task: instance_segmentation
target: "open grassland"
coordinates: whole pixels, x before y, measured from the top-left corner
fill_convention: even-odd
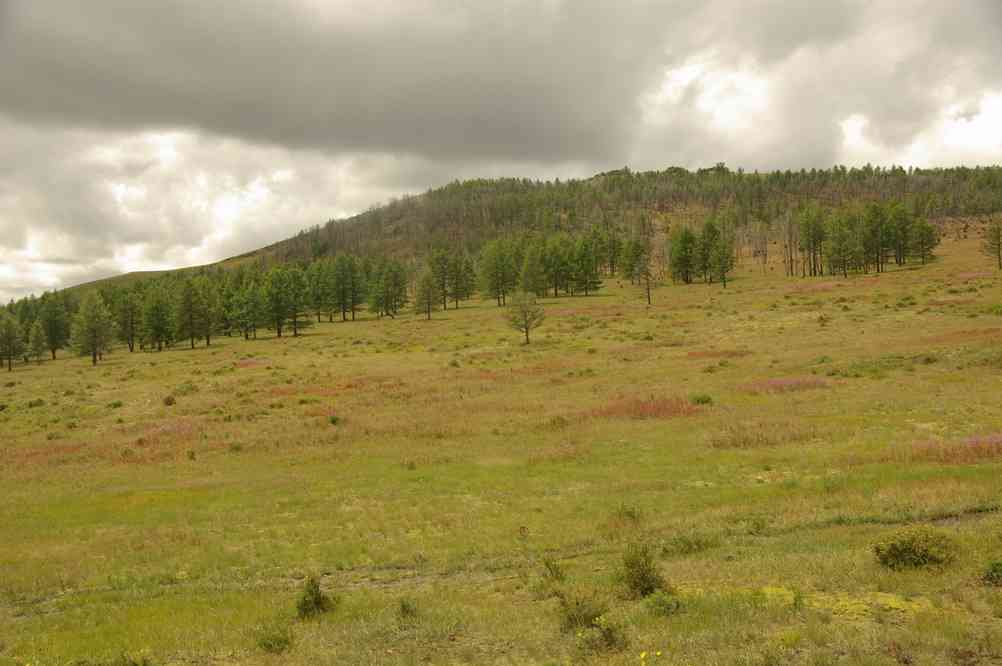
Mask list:
[[[609,280],[599,296],[546,300],[548,319],[526,347],[490,301],[434,316],[315,325],[302,338],[220,339],[208,349],[111,355],[96,368],[76,357],[15,370],[0,377],[0,545],[0,664],[106,663],[125,655],[156,664],[298,663],[711,664],[976,664],[1002,661],[1002,590],[983,581],[986,566],[1002,557],[1002,284],[972,240],[943,242],[937,262],[873,276],[790,280],[746,263],[729,286],[664,286],[647,308],[638,289]],[[930,525],[953,542],[955,558],[934,568],[896,570],[879,564],[873,547],[915,523]],[[674,594],[632,599],[616,575],[631,544],[646,544]],[[313,619],[299,620],[295,605],[307,576],[315,576],[335,607]],[[601,623],[573,623],[574,600],[604,610]]]

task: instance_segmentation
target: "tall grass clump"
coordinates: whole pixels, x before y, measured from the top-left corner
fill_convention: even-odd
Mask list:
[[[297,614],[302,619],[312,618],[327,612],[335,607],[337,601],[336,597],[332,599],[321,590],[319,583],[316,578],[311,576],[306,581],[300,596],[297,602]]]

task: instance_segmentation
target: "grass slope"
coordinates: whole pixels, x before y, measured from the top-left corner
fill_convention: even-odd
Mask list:
[[[0,664],[103,663],[125,654],[154,663],[344,664],[348,663],[891,664],[988,663],[1002,659],[1002,592],[980,581],[987,564],[1002,557],[1002,402],[1002,284],[972,241],[948,241],[933,265],[856,278],[803,280],[764,275],[748,262],[727,289],[702,285],[662,287],[648,309],[638,289],[611,281],[599,296],[547,300],[548,320],[526,347],[490,301],[422,318],[316,325],[301,339],[220,340],[211,347],[154,354],[115,352],[96,368],[76,357],[17,369],[0,377],[1,404]],[[958,542],[958,559],[941,570],[892,571],[877,564],[872,546],[912,522],[931,523]],[[661,572],[676,589],[682,610],[662,616],[623,594],[614,575],[629,543],[653,543]],[[583,631],[563,631],[555,587],[592,593],[607,607],[606,622],[622,626],[627,646],[602,652]],[[340,601],[334,610],[309,621],[296,618],[296,597],[309,574]],[[554,585],[545,560],[555,561],[567,579]]]

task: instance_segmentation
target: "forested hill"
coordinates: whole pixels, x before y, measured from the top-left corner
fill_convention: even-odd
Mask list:
[[[613,226],[626,231],[641,217],[657,217],[663,225],[691,221],[697,224],[710,213],[728,209],[738,229],[753,223],[770,227],[787,214],[813,202],[827,209],[855,206],[871,200],[902,200],[913,213],[931,219],[982,215],[1002,211],[1002,167],[915,169],[869,167],[822,170],[751,173],[719,166],[692,171],[674,167],[661,171],[634,172],[626,169],[602,173],[587,179],[545,182],[514,178],[458,181],[422,194],[401,198],[348,219],[328,221],[242,258],[265,256],[282,260],[305,260],[342,253],[410,258],[440,246],[460,247],[474,253],[484,241],[509,234],[536,231],[546,234],[563,231],[576,232],[598,225]]]

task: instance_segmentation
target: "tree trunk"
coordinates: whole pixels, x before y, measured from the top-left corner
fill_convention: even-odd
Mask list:
[[[524,331],[525,335],[525,340],[527,345],[530,344],[529,331],[529,327],[527,326]]]
[[[92,350],[92,365],[96,366],[97,362],[97,352],[96,348]]]
[[[54,349],[51,350],[52,360],[55,360],[56,358],[56,350]]]

